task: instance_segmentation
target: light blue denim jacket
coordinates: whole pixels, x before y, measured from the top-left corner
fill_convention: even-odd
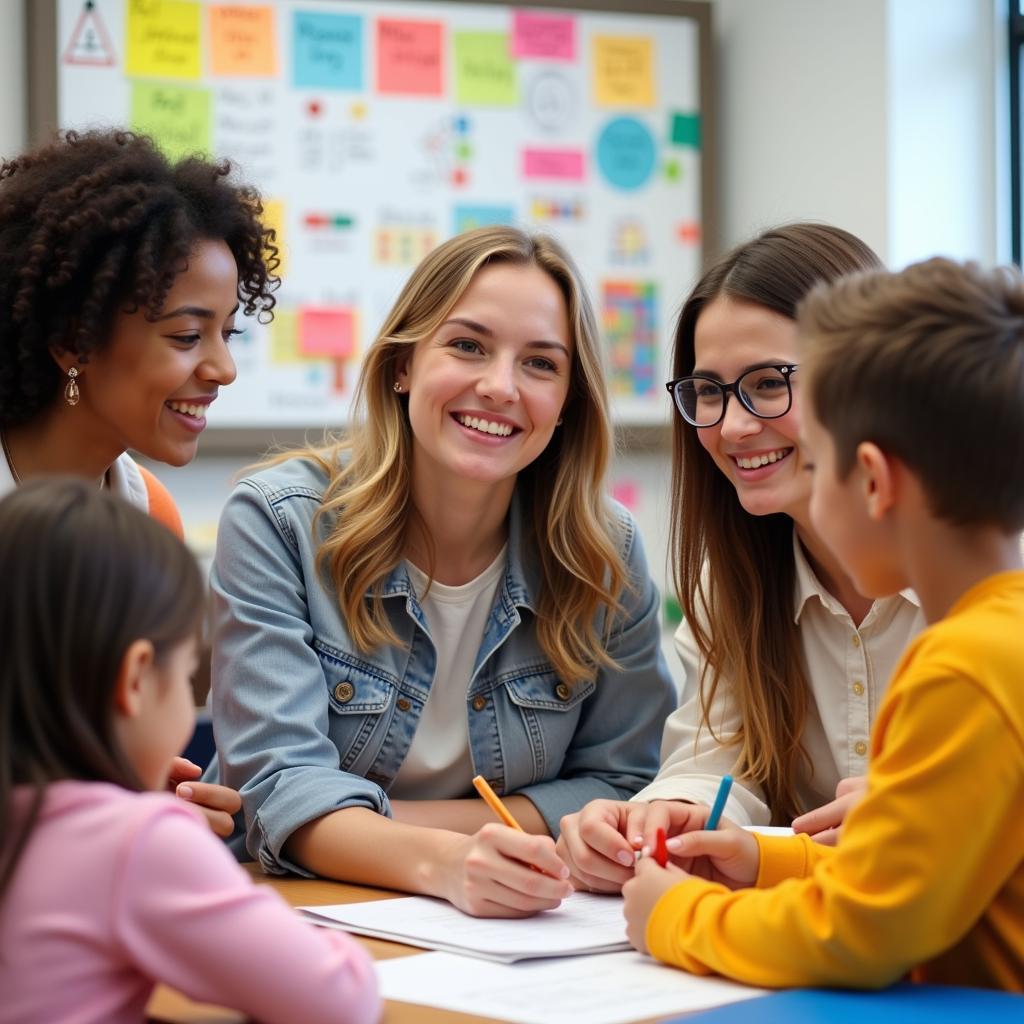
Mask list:
[[[321,520],[315,537],[311,526],[326,485],[326,475],[310,460],[293,459],[242,480],[227,503],[220,524],[212,577],[214,624],[212,683],[213,718],[221,781],[242,793],[246,849],[268,872],[305,871],[281,853],[288,838],[299,826],[335,810],[359,805],[390,816],[388,789],[406,755],[434,680],[435,654],[424,617],[403,563],[388,576],[383,591],[389,619],[401,643],[362,654],[351,640],[332,588],[326,587],[314,561],[329,524]],[[518,501],[510,509],[507,569],[498,589],[465,699],[473,766],[499,793],[527,795],[556,837],[560,818],[598,797],[625,799],[650,782],[657,770],[662,725],[675,704],[675,691],[660,649],[659,602],[632,517],[618,506],[623,550],[635,588],[622,596],[626,614],[613,631],[609,651],[620,669],[601,669],[595,681],[566,688],[539,647],[534,621],[540,570],[524,547]]]

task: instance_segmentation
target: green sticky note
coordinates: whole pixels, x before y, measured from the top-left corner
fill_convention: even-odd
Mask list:
[[[480,32],[455,32],[454,37],[454,62],[456,99],[459,104],[493,106],[513,106],[519,103],[517,68],[511,56],[508,38],[505,33]]]
[[[211,118],[212,98],[209,90],[150,83],[136,83],[133,87],[131,106],[131,122],[133,129],[152,136],[166,155],[174,160],[197,153],[209,154],[211,150]]]
[[[696,114],[683,114],[675,113],[671,115],[670,134],[670,140],[672,144],[700,149],[701,143],[700,117]]]
[[[665,163],[664,168],[665,177],[668,181],[675,182],[679,181],[682,176],[682,169],[678,161],[674,160],[670,160]]]

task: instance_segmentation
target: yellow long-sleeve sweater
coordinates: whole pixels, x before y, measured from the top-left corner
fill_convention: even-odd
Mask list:
[[[909,647],[897,668],[874,727],[867,794],[850,814],[836,849],[821,847],[805,838],[758,837],[762,863],[755,888],[732,892],[717,884],[689,878],[660,898],[648,921],[645,938],[654,957],[696,973],[718,973],[760,986],[884,986],[912,970],[915,980],[1024,991],[1024,571],[994,575],[969,590],[942,620],[925,631]]]

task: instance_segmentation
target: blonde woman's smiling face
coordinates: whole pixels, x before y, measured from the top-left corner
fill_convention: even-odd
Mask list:
[[[785,416],[768,420],[753,415],[730,393],[723,418],[716,426],[697,429],[698,438],[720,471],[730,480],[744,509],[752,515],[788,514],[799,522],[807,522],[811,483],[802,468],[799,441],[800,420],[798,374],[793,379],[793,404]],[[695,372],[728,384],[753,367],[775,364],[795,364],[800,360],[795,321],[757,304],[722,296],[713,299],[702,311],[695,326]]]
[[[497,263],[480,270],[437,330],[416,345],[409,360],[399,369],[398,382],[408,394],[408,410],[413,435],[414,471],[422,479],[429,477],[434,487],[475,481],[491,485],[505,481],[510,492],[518,473],[541,454],[552,438],[568,394],[573,358],[573,343],[565,300],[557,283],[539,266]]]

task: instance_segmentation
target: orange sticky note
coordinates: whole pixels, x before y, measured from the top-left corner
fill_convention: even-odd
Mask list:
[[[341,359],[349,358],[355,350],[355,311],[347,307],[307,307],[300,310],[298,330],[298,347],[300,354],[308,356],[328,356]]]
[[[226,6],[212,6],[209,10],[210,54],[210,71],[212,75],[231,76],[275,76],[277,71],[273,8],[269,6]]]
[[[381,18],[376,22],[377,58],[377,91],[383,94],[396,94],[430,96],[441,96],[443,86],[442,65],[442,26],[440,22],[426,22]]]

